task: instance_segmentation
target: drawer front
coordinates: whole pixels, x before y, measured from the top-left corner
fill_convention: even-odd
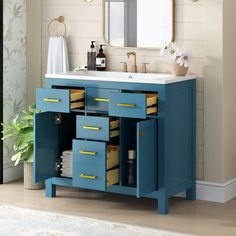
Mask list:
[[[101,167],[84,165],[80,164],[77,169],[75,174],[73,177],[73,184],[74,186],[87,189],[105,191],[106,189],[106,171],[105,169]]]
[[[38,88],[36,91],[36,104],[37,110],[41,110],[45,111],[56,112],[69,113],[70,111],[70,92],[69,90],[61,89],[52,89]]]
[[[76,130],[77,134],[77,138],[85,139],[98,140],[105,141],[109,141],[110,139],[110,122],[109,118],[103,117],[80,116],[77,116],[77,125]]]
[[[120,93],[110,93],[109,100],[110,98],[109,107],[109,115],[114,116],[122,117],[139,118],[145,119],[146,117],[146,95],[144,94],[121,93]]]
[[[106,89],[91,88],[87,88],[86,93],[86,104],[87,110],[96,111],[108,111],[109,97],[110,92],[119,92],[118,90]]]
[[[105,169],[106,169],[106,143],[102,142],[97,142],[81,140],[73,140],[73,169],[75,166],[75,171],[80,165],[93,166],[100,166]]]

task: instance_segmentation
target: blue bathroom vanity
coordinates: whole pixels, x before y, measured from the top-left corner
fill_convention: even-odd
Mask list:
[[[46,75],[45,88],[39,88],[36,92],[36,99],[37,109],[44,111],[35,115],[35,182],[46,180],[46,197],[56,197],[56,186],[72,187],[134,196],[138,198],[144,197],[156,199],[158,204],[158,213],[167,214],[169,210],[169,198],[186,190],[186,198],[194,201],[196,197],[195,174],[196,160],[196,77],[192,75],[183,77],[177,77],[166,74],[137,74],[106,72],[70,72],[72,73]],[[72,163],[72,176],[63,177],[61,170],[61,155],[64,150],[72,150],[73,154]],[[131,149],[136,153],[134,165],[135,180],[131,186],[128,179],[128,154]]]

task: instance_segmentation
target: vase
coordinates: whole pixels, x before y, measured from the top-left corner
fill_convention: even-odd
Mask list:
[[[188,74],[189,67],[181,66],[179,64],[178,65],[176,61],[173,61],[171,66],[171,70],[174,75],[177,76],[186,76],[187,72]]]
[[[37,190],[42,189],[46,186],[45,185],[44,181],[38,183],[34,183],[34,164],[29,162],[24,162],[24,188],[28,190]]]

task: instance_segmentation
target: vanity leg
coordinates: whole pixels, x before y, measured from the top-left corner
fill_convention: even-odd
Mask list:
[[[165,196],[163,196],[161,195],[158,199],[158,212],[161,214],[168,214],[169,212],[169,198]]]
[[[196,185],[194,182],[192,186],[190,189],[186,190],[186,199],[188,200],[192,200],[190,201],[196,200]]]
[[[51,198],[56,197],[56,185],[52,184],[52,179],[47,179],[46,182],[46,197]]]

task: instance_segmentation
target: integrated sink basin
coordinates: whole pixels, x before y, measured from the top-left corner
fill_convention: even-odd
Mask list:
[[[81,71],[75,72],[74,71],[70,72],[57,74],[46,74],[46,78],[49,79],[66,79],[87,80],[107,81],[120,82],[142,83],[159,84],[167,84],[171,83],[184,81],[194,79],[195,77],[194,75],[182,76],[175,76],[171,74],[151,73],[135,73],[113,72],[109,72],[87,71]]]

